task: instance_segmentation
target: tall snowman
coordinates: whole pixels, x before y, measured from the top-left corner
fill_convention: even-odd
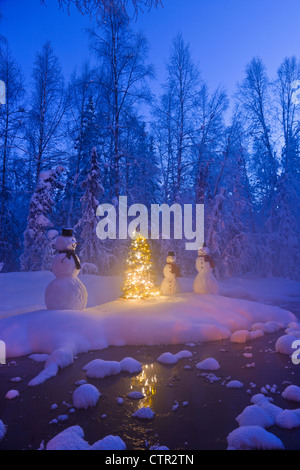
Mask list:
[[[218,284],[216,279],[213,273],[214,263],[210,255],[209,250],[204,242],[202,249],[201,247],[198,251],[198,257],[196,260],[196,268],[198,272],[193,284],[193,289],[195,293],[202,294],[218,294]]]
[[[45,299],[46,307],[50,310],[56,310],[60,309],[64,310],[68,309],[77,310],[82,310],[86,307],[88,295],[85,287],[81,281],[77,277],[81,268],[80,261],[75,252],[77,245],[72,229],[62,229],[62,235],[57,238],[55,243],[55,247],[58,253],[54,258],[52,264],[52,271],[56,277],[47,287],[45,295]]]
[[[180,292],[180,287],[179,283],[177,279],[180,275],[180,271],[178,266],[176,263],[176,254],[172,251],[169,252],[166,260],[167,264],[165,266],[163,271],[164,279],[161,285],[161,293],[164,295],[171,295],[176,294]]]

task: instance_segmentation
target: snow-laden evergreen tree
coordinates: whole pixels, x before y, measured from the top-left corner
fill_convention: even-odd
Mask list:
[[[62,184],[59,180],[60,174],[64,171],[64,167],[58,166],[57,168],[40,173],[36,189],[30,201],[29,211],[27,227],[24,233],[24,251],[20,258],[21,268],[22,271],[36,271],[41,270],[44,264],[44,259],[47,254],[47,248],[48,242],[47,233],[53,226],[51,219],[55,202],[55,190]]]
[[[80,246],[80,257],[83,262],[92,263],[98,266],[103,264],[105,262],[107,253],[104,252],[104,243],[98,237],[96,231],[98,220],[96,216],[96,212],[104,192],[101,180],[101,172],[96,148],[93,148],[91,155],[91,164],[85,181],[82,186],[84,193],[81,199],[82,207],[82,215],[75,228],[76,232],[79,234]]]

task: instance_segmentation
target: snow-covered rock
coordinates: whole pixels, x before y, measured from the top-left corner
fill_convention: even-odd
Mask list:
[[[79,426],[75,426],[68,428],[54,437],[53,439],[49,441],[46,447],[46,450],[51,451],[59,451],[84,450],[125,450],[126,446],[122,439],[117,436],[107,436],[101,440],[90,446],[88,442],[84,440],[84,433],[83,429]]]
[[[227,388],[234,389],[239,389],[243,387],[244,385],[243,383],[237,380],[233,380],[229,381],[226,385]]]
[[[287,410],[284,410],[276,416],[275,420],[275,424],[280,427],[286,429],[292,429],[300,427],[300,410],[291,410],[285,409]]]
[[[100,379],[121,373],[121,367],[119,362],[115,361],[107,361],[99,359],[95,359],[82,368],[86,373],[87,377],[96,379]]]
[[[289,385],[282,393],[282,397],[287,400],[298,402],[300,402],[300,387],[295,385]]]
[[[135,400],[138,400],[146,398],[144,397],[146,396],[142,393],[138,391],[133,391],[128,394],[128,398]]]
[[[276,351],[282,354],[287,355],[291,355],[295,351],[292,347],[293,342],[297,340],[297,338],[291,334],[287,334],[280,337],[278,339],[275,345],[275,347]]]
[[[130,357],[127,357],[120,361],[121,371],[130,373],[131,374],[136,373],[140,373],[142,370],[142,366],[140,362]]]
[[[240,426],[260,426],[264,428],[268,428],[274,424],[274,419],[272,419],[270,415],[259,406],[257,405],[252,405],[246,407],[243,411],[236,419]]]
[[[157,362],[159,362],[163,364],[175,364],[178,362],[178,358],[173,354],[169,352],[165,352],[167,353],[164,353],[157,358]]]
[[[216,359],[212,358],[206,358],[206,359],[198,363],[196,366],[197,369],[209,371],[217,370],[221,367],[219,363]]]
[[[94,386],[90,384],[84,384],[79,387],[74,391],[73,396],[73,404],[76,409],[87,409],[90,407],[95,407],[101,395],[97,388]]]
[[[15,390],[10,390],[10,392],[9,390],[5,396],[6,399],[11,400],[12,400],[20,396],[20,395],[19,391]]]
[[[259,426],[243,426],[236,429],[228,435],[227,439],[228,445],[228,450],[284,450],[283,442],[273,434],[267,431],[263,428]]]
[[[74,361],[73,354],[71,350],[67,347],[65,348],[61,348],[54,351],[47,359],[45,364],[45,368],[33,379],[29,382],[28,386],[37,386],[43,384],[44,382],[57,375],[59,369],[63,369],[71,365]]]
[[[155,414],[151,408],[149,407],[143,407],[139,409],[134,413],[131,415],[134,417],[143,420],[151,420],[154,418]]]

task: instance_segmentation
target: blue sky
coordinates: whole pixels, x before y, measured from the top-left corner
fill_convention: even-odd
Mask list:
[[[171,41],[179,31],[190,44],[194,59],[199,65],[203,77],[212,89],[221,84],[232,93],[238,80],[242,80],[245,67],[252,57],[258,55],[263,59],[271,76],[275,74],[277,68],[285,56],[293,55],[300,56],[300,0],[164,0],[164,7],[140,15],[133,27],[137,30],[143,30],[150,43],[150,61],[155,65],[158,81],[164,80],[164,65],[168,55]],[[89,18],[83,17],[74,9],[70,15],[58,9],[58,0],[48,0],[48,8],[40,6],[40,0],[0,0],[0,10],[4,16],[0,28],[0,32],[7,37],[17,60],[20,64],[26,79],[29,83],[31,67],[36,53],[45,41],[50,39],[61,62],[67,79],[76,65],[79,68],[88,56],[88,41],[84,29],[90,26]],[[153,84],[154,90],[158,90],[158,85]]]

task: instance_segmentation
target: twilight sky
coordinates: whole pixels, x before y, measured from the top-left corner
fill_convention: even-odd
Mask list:
[[[285,56],[294,55],[300,57],[300,0],[163,0],[164,7],[141,14],[133,27],[144,32],[150,43],[150,61],[155,65],[158,81],[164,80],[164,64],[169,52],[170,42],[177,33],[181,32],[186,41],[190,42],[194,60],[199,64],[202,76],[212,88],[222,84],[230,93],[234,91],[235,83],[242,79],[245,66],[253,56],[258,55],[263,59],[271,76],[275,73],[278,66]],[[58,0],[48,0],[48,7],[40,6],[40,0],[0,0],[0,10],[4,16],[0,27],[0,33],[7,37],[14,54],[22,69],[28,84],[30,77],[30,71],[36,52],[46,40],[50,39],[63,67],[64,74],[68,79],[75,66],[80,66],[85,60],[88,54],[88,41],[84,29],[90,26],[89,18],[83,17],[74,9],[70,15],[58,9]],[[158,84],[153,83],[154,91],[158,90]]]

